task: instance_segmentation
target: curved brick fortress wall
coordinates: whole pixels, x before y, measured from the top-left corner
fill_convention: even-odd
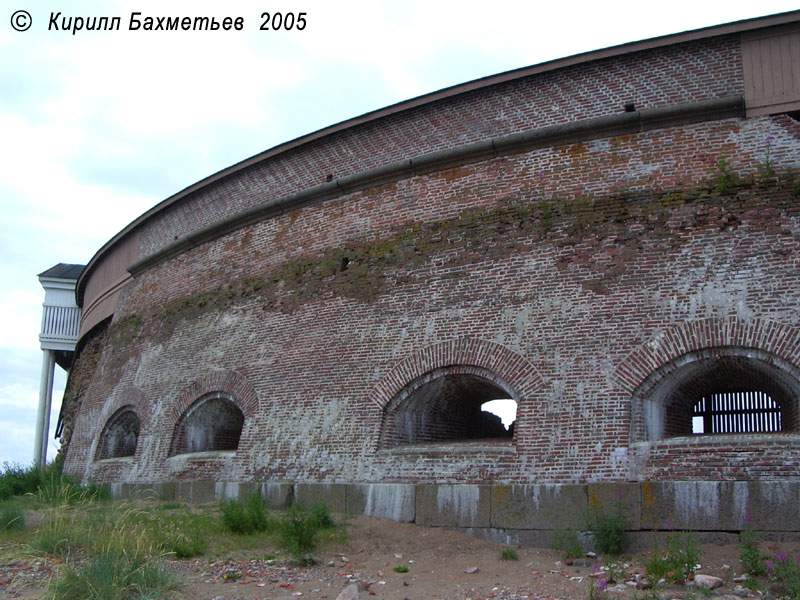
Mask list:
[[[714,502],[733,502],[743,518],[742,493],[759,502],[778,486],[796,513],[800,472],[800,418],[796,409],[800,359],[800,183],[790,169],[800,170],[800,122],[785,113],[746,117],[740,35],[729,34],[621,53],[469,89],[352,124],[250,163],[165,204],[133,229],[132,277],[121,288],[112,316],[85,332],[71,377],[64,414],[73,414],[65,471],[81,478],[127,484],[217,482],[287,485],[326,484],[329,497],[363,504],[364,488],[335,491],[338,484],[393,484],[395,501],[415,504],[419,522],[537,529],[536,523],[495,519],[509,504],[560,486],[591,497],[593,483],[619,485],[642,507],[671,498],[675,506],[703,497],[705,483],[738,480],[729,491],[714,486]],[[477,374],[518,401],[513,441],[393,445],[385,443],[391,412],[413,383],[440,371],[455,376]],[[775,384],[784,397],[784,433],[670,437],[683,417],[673,411],[653,427],[654,394],[665,386],[677,394],[692,385],[712,389],[715,380],[748,376]],[[178,422],[194,401],[212,392],[232,398],[245,417],[237,450],[170,455]],[[127,406],[140,418],[138,443],[133,457],[103,459],[97,445],[108,420]],[[476,509],[452,523],[424,512],[427,493],[439,494],[437,511],[449,511],[440,494],[475,494]],[[691,361],[702,367],[669,388],[670,377]],[[93,289],[90,271],[83,289]]]

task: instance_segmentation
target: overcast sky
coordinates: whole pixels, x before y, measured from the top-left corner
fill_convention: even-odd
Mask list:
[[[31,464],[41,363],[38,340],[43,292],[35,275],[60,262],[85,264],[105,241],[148,208],[196,181],[277,144],[392,103],[483,76],[622,43],[796,9],[796,0],[657,2],[591,2],[375,0],[369,2],[280,0],[211,2],[137,0],[133,2],[0,0],[0,268],[5,290],[0,299],[0,462]],[[242,16],[245,29],[225,32],[130,31],[127,26],[134,10],[153,17]],[[65,17],[121,17],[120,31],[48,31],[51,11]],[[260,31],[264,11],[306,13],[303,31]],[[29,11],[33,25],[23,33],[12,29],[12,15],[19,10]],[[52,424],[56,421],[66,378],[57,367]],[[54,458],[58,443],[51,440],[48,458]]]

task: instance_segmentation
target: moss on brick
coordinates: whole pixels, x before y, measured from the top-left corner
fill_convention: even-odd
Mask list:
[[[516,197],[489,208],[467,208],[455,218],[407,225],[386,236],[376,239],[355,241],[300,260],[285,263],[278,271],[231,282],[203,292],[178,298],[145,315],[134,314],[120,319],[112,328],[114,345],[120,348],[136,340],[147,327],[147,338],[163,339],[171,335],[180,322],[194,319],[211,312],[222,311],[251,297],[257,297],[265,308],[290,312],[306,303],[331,294],[367,303],[375,301],[388,290],[431,277],[445,277],[422,267],[446,251],[450,265],[474,264],[489,257],[495,260],[530,250],[531,245],[559,247],[558,269],[565,269],[574,262],[587,272],[583,287],[601,295],[623,276],[643,237],[670,251],[688,242],[695,228],[723,231],[738,227],[750,215],[757,215],[766,205],[797,215],[799,206],[793,200],[795,180],[778,177],[768,188],[751,178],[740,178],[733,189],[717,190],[712,179],[707,187],[689,190],[622,192],[613,195],[564,198]]]
[[[113,324],[111,328],[112,338],[116,346],[123,346],[129,343],[140,335],[142,330],[142,314],[136,314],[126,315]]]

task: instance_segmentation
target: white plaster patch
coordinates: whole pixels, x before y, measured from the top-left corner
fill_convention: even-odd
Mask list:
[[[215,498],[219,500],[227,500],[238,499],[239,495],[239,483],[235,482],[215,482]]]
[[[747,511],[749,496],[749,482],[733,482],[733,510],[735,522],[739,524],[743,527],[745,525],[748,516]]]
[[[611,456],[611,464],[612,468],[616,470],[625,468],[628,463],[628,447],[619,447],[614,449]]]
[[[477,486],[469,485],[457,485],[455,486],[438,486],[437,491],[437,507],[440,514],[451,512],[454,516],[457,523],[474,523],[477,519],[480,494],[480,490]]]
[[[386,518],[401,522],[413,522],[414,514],[415,491],[413,485],[401,484],[367,484],[366,504],[364,511],[364,515]]]
[[[646,344],[648,348],[654,352],[657,352],[662,343],[665,336],[664,332],[661,330],[657,330],[653,337]]]
[[[710,481],[687,481],[685,482],[677,482],[674,486],[674,505],[676,514],[689,522],[697,522],[698,518],[710,520],[715,520],[719,512],[720,496],[722,487],[725,483]]]

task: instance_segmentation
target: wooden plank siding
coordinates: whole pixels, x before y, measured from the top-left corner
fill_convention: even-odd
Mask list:
[[[743,71],[744,75],[747,116],[781,113],[800,110],[800,23],[742,34]]]

